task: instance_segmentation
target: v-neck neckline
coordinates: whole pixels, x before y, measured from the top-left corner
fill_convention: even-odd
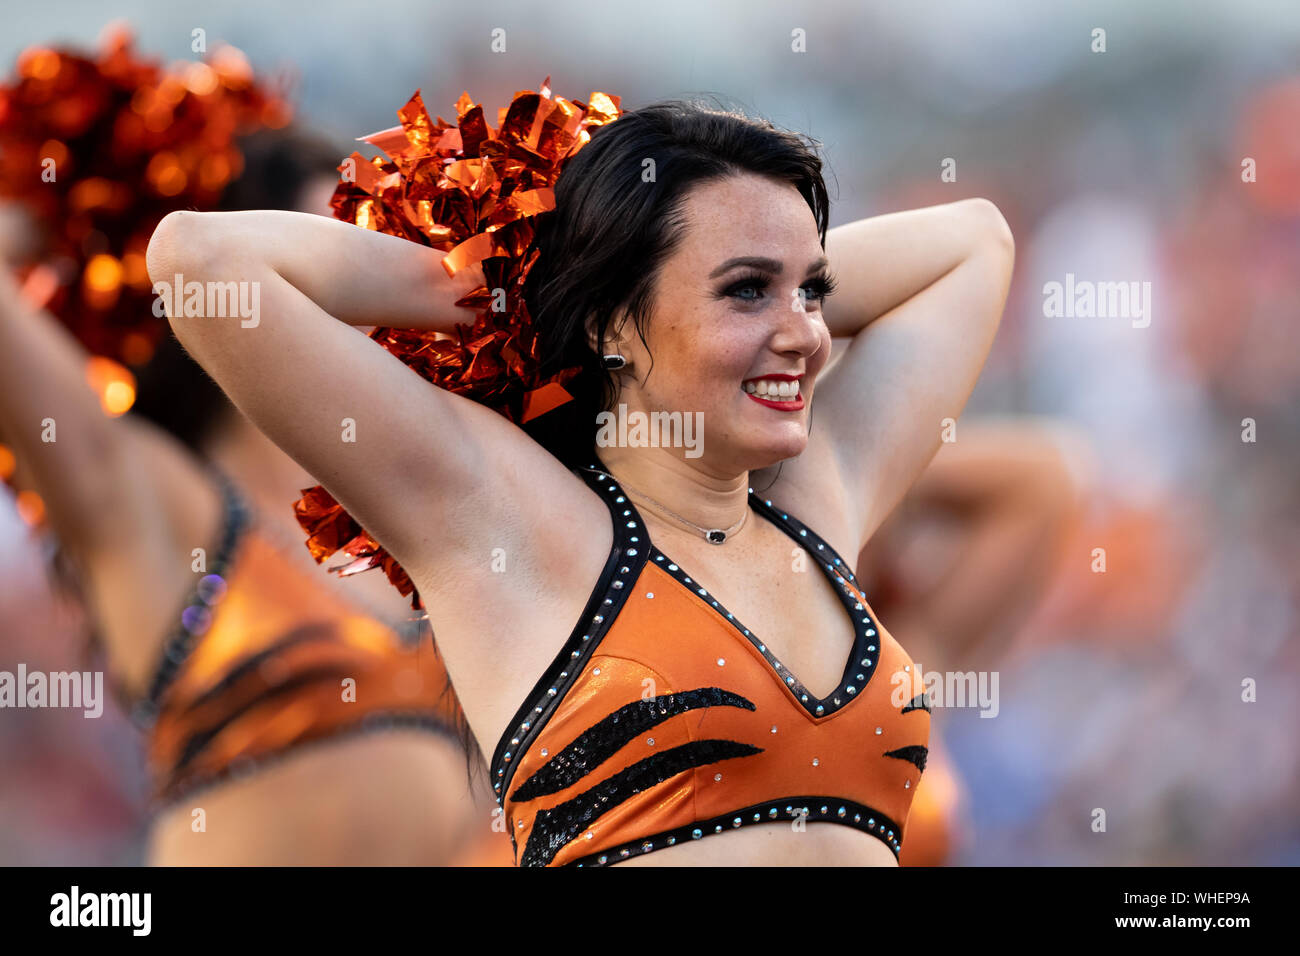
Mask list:
[[[707,603],[761,654],[773,672],[804,710],[814,719],[822,719],[837,713],[862,692],[875,671],[880,655],[881,635],[867,608],[853,591],[856,580],[849,566],[833,548],[811,529],[749,488],[748,503],[758,513],[775,525],[807,552],[830,582],[850,617],[855,636],[840,682],[826,697],[818,697],[772,653],[760,639],[678,563],[654,544],[648,527],[635,505],[598,456],[596,469],[607,476],[625,500],[625,515],[642,528],[646,536],[648,558],[686,589]]]

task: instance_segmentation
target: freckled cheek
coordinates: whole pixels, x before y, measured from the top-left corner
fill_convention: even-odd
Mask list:
[[[675,391],[684,396],[699,396],[700,402],[739,386],[760,348],[760,343],[746,344],[738,333],[722,331],[720,321],[710,319],[697,324],[676,323],[664,326],[664,334],[657,344],[652,342],[657,374],[660,361],[673,370],[671,374]]]

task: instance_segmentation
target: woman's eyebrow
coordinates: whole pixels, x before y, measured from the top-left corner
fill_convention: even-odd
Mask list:
[[[778,260],[766,257],[747,256],[728,259],[710,273],[708,278],[712,279],[719,276],[736,267],[744,266],[775,275],[780,275],[783,271],[783,264]],[[807,275],[829,266],[829,260],[824,254],[808,266]]]

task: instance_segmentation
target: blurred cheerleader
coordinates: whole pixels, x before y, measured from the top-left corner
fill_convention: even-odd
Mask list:
[[[879,610],[910,638],[918,665],[927,673],[993,669],[1005,657],[1026,618],[1042,600],[1058,567],[1064,542],[1082,517],[1082,486],[1068,464],[1081,451],[1080,440],[1062,425],[1027,418],[1003,420],[977,419],[957,424],[957,440],[944,445],[911,490],[859,556],[858,569]],[[944,744],[940,721],[933,723],[926,772],[919,784],[907,826],[908,845],[900,860],[903,865],[940,865],[954,861],[969,841],[971,824],[964,783]]]
[[[27,181],[14,159],[47,114],[70,125],[60,138],[41,143],[39,153],[56,152],[62,185],[31,188],[36,223],[4,245],[38,263],[21,287],[16,273],[0,268],[0,431],[17,455],[16,484],[36,490],[61,547],[65,580],[73,580],[89,608],[117,695],[146,730],[157,808],[147,858],[156,864],[446,864],[491,842],[490,816],[462,777],[467,757],[457,735],[461,713],[425,625],[385,586],[382,598],[365,598],[366,583],[327,575],[297,542],[288,501],[312,481],[240,416],[170,337],[154,350],[162,324],[151,314],[149,297],[128,286],[135,225],[147,232],[158,201],[158,155],[184,170],[185,146],[198,146],[202,157],[226,156],[235,125],[216,121],[234,95],[192,84],[171,102],[176,123],[193,97],[209,96],[199,136],[145,156],[133,167],[124,120],[166,97],[168,79],[132,57],[125,38],[114,37],[98,63],[70,54],[38,50],[23,57],[19,84],[5,91],[0,132],[11,147],[3,191],[22,200]],[[273,207],[324,214],[337,160],[328,147],[305,135],[271,129],[244,143],[245,174],[220,191],[220,208]],[[154,352],[139,372],[134,414],[124,415],[135,385],[122,367],[94,359],[83,341],[123,360]],[[117,295],[96,299],[108,259],[119,265]],[[29,116],[49,89],[59,110]],[[204,201],[183,188],[171,193],[177,205]]]

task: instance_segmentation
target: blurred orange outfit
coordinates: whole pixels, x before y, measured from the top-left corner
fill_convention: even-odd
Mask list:
[[[256,525],[233,485],[226,481],[222,543],[182,614],[182,625],[168,640],[150,691],[133,715],[149,729],[148,752],[156,799],[162,804],[306,744],[342,733],[393,726],[418,727],[456,739],[460,708],[432,642],[407,648],[390,627],[358,611],[283,553]]]
[[[924,778],[918,784],[907,826],[908,846],[899,859],[900,866],[943,866],[967,844],[970,832],[965,785],[936,734],[932,734],[929,757]]]
[[[834,586],[855,626],[856,639],[839,687],[820,700],[778,661],[764,644],[684,570],[650,543],[636,508],[609,474],[596,464],[579,472],[608,506],[614,521],[614,545],[580,620],[566,644],[516,714],[491,758],[491,778],[521,866],[599,866],[742,826],[793,821],[838,823],[874,835],[898,854],[912,801],[928,752],[930,711],[909,657],[875,618],[848,565],[814,531],[750,491],[750,505],[805,549]]]

